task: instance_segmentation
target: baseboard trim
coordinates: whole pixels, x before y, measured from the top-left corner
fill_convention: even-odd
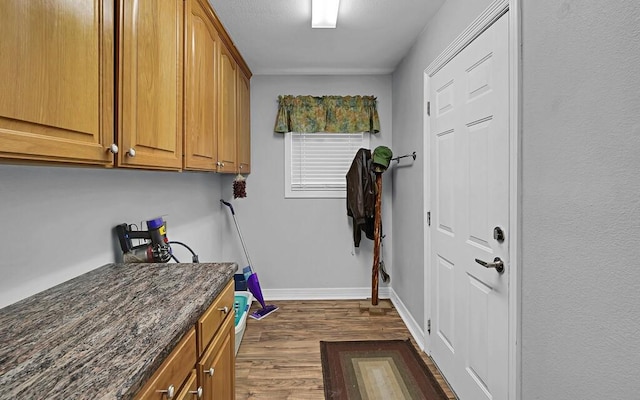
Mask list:
[[[420,326],[413,317],[407,308],[393,289],[391,289],[391,294],[390,298],[394,306],[398,312],[401,318],[407,327],[409,331],[418,345],[423,352],[425,351],[425,338],[422,330]]]
[[[290,300],[341,300],[362,299],[371,298],[371,287],[359,287],[354,288],[308,288],[286,289],[262,289],[265,301]],[[387,299],[390,298],[390,287],[379,287],[379,297]]]
[[[356,288],[324,288],[320,289],[316,288],[282,289],[262,289],[266,304],[280,300],[343,300],[366,299],[371,297],[371,287],[358,287]],[[379,287],[379,297],[385,299],[390,299],[414,339],[423,352],[425,349],[425,339],[421,328],[395,291],[389,287]]]

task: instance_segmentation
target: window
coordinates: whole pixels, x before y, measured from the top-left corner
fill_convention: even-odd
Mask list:
[[[346,198],[346,174],[358,149],[363,148],[369,148],[369,133],[294,133],[290,132],[285,134],[285,198]]]

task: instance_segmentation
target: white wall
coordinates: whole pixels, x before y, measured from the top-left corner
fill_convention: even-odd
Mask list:
[[[377,97],[382,132],[371,137],[371,149],[379,145],[391,146],[392,131],[391,76],[257,76],[253,77],[251,83],[252,171],[247,180],[247,198],[232,201],[253,265],[265,294],[290,297],[296,293],[307,298],[313,293],[332,293],[332,289],[359,288],[370,288],[373,242],[363,237],[359,249],[354,252],[350,218],[346,215],[346,199],[284,199],[284,135],[273,132],[277,110],[277,95],[372,95]],[[384,246],[386,264],[391,268],[391,206],[390,202],[391,174],[383,174],[383,228],[388,235]],[[227,212],[228,235],[223,255],[247,265],[230,213]],[[232,177],[225,177],[222,188],[226,199],[232,200]],[[343,290],[339,293],[350,293]]]
[[[637,377],[640,366],[640,125],[640,3],[634,0],[610,2],[588,1],[523,0],[523,28],[522,247],[522,353],[523,399],[630,399],[639,397],[640,387]]]
[[[420,327],[424,326],[424,230],[423,193],[424,181],[423,172],[425,157],[423,153],[423,100],[424,70],[489,4],[490,0],[475,1],[461,0],[447,0],[431,20],[425,21],[426,27],[408,54],[393,74],[393,148],[400,153],[410,153],[416,151],[418,156],[413,165],[402,168],[397,168],[393,171],[393,188],[392,193],[393,213],[394,277],[391,285]],[[411,162],[403,162],[405,166]]]
[[[200,255],[200,261],[222,261],[221,228],[222,216],[218,201],[221,190],[221,178],[213,173],[185,173],[86,168],[12,165],[0,165],[0,308],[88,271],[117,260],[122,255],[113,228],[120,223],[135,223],[163,215],[167,223],[167,235],[169,239],[184,242]],[[190,253],[178,246],[174,246],[174,253],[181,262],[191,262]]]

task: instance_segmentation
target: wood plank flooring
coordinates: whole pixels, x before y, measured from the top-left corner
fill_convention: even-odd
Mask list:
[[[245,334],[236,358],[236,400],[252,399],[305,400],[324,399],[323,382],[319,341],[406,339],[410,338],[415,347],[419,349],[401,318],[393,307],[383,315],[360,309],[360,300],[325,300],[321,301],[272,301],[281,309],[259,321],[248,318]],[[425,361],[445,390],[451,400],[456,398],[428,356],[419,351]],[[252,311],[259,307],[258,303],[254,302]]]

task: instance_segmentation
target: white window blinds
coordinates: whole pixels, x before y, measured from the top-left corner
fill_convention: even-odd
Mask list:
[[[285,197],[346,198],[346,180],[345,176],[358,149],[362,147],[369,148],[369,133],[364,133],[287,133],[285,140]]]

